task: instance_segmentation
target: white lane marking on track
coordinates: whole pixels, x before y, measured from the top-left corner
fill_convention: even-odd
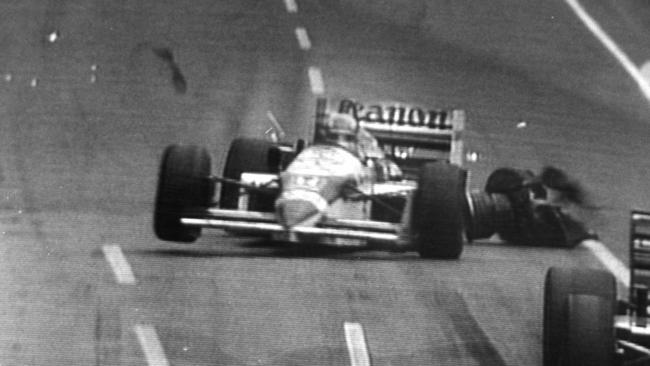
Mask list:
[[[134,330],[136,334],[149,366],[168,366],[169,364],[154,327],[149,325],[143,325],[139,324],[134,326]]]
[[[324,94],[324,85],[322,75],[320,69],[312,66],[313,67],[309,67],[308,72],[312,93],[316,95]]]
[[[311,44],[307,31],[304,27],[296,27],[295,32],[299,45],[302,50],[307,50],[311,49]]]
[[[297,4],[295,0],[284,0],[285,5],[288,12],[291,13],[297,13],[298,9]]]
[[[362,326],[358,323],[345,322],[344,325],[345,337],[348,349],[351,366],[370,366],[370,359]]]
[[[640,71],[642,75],[646,80],[648,82],[650,82],[650,61],[646,61],[648,62],[645,62]]]
[[[136,281],[130,266],[123,253],[121,249],[118,245],[106,245],[101,248],[105,257],[112,269],[116,278],[117,282],[121,284],[135,284]]]
[[[635,81],[638,85],[645,97],[650,101],[650,85],[636,66],[629,58],[605,32],[601,27],[587,12],[580,4],[577,0],[565,0],[566,2],[587,27],[604,45],[614,56],[628,73]]]
[[[604,244],[595,240],[585,240],[581,244],[591,251],[594,255],[617,279],[621,283],[628,289],[630,285],[630,271],[626,265],[610,252]]]

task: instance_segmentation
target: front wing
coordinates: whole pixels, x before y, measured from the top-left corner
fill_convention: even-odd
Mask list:
[[[409,245],[409,241],[400,224],[385,222],[365,220],[356,220],[328,218],[319,223],[318,226],[301,226],[288,229],[277,223],[274,213],[209,208],[202,213],[191,213],[180,218],[183,225],[207,228],[213,228],[255,235],[265,235],[270,234],[288,241],[297,242],[308,242],[320,238],[333,238],[350,239],[341,241],[327,241],[324,243],[340,246],[368,247],[377,244],[393,246],[397,249],[406,249]]]

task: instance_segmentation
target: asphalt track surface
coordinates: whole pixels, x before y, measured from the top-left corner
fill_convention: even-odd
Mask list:
[[[562,1],[492,1],[488,3],[457,1],[298,1],[293,13],[282,0],[204,1],[37,1],[15,0],[0,3],[0,229],[0,364],[10,365],[351,365],[344,324],[361,324],[371,365],[541,365],[542,281],[548,265],[600,266],[587,249],[562,250],[479,243],[468,245],[460,261],[423,261],[413,253],[341,252],[315,248],[275,247],[210,231],[192,246],[160,242],[151,233],[151,212],[160,154],[169,143],[205,144],[214,156],[214,171],[220,171],[229,140],[238,135],[258,136],[269,127],[265,115],[270,109],[293,138],[308,134],[314,103],[308,69],[319,68],[326,95],[371,100],[394,100],[438,107],[458,107],[468,110],[467,149],[478,153],[479,161],[467,163],[477,188],[493,168],[512,165],[537,170],[547,163],[567,169],[586,184],[600,210],[586,217],[618,259],[627,260],[627,218],[630,207],[650,207],[648,127],[650,106],[628,75]],[[638,66],[650,59],[648,9],[641,0],[617,4],[593,0],[588,9]],[[119,278],[106,259],[117,245],[130,265]],[[294,28],[305,27],[311,48],[300,49]]]

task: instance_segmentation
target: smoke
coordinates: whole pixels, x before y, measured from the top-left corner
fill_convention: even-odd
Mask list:
[[[574,178],[569,176],[565,171],[559,168],[551,166],[544,166],[538,177],[541,184],[549,191],[549,195],[554,195],[548,198],[560,204],[565,203],[574,204],[582,208],[591,209],[599,209],[594,205],[588,192],[580,182]]]

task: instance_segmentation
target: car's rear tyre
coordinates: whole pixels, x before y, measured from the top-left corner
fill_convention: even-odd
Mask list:
[[[418,184],[418,188],[415,192],[412,203],[411,220],[411,232],[414,244],[421,257],[428,258],[457,259],[461,254],[463,249],[463,210],[465,206],[465,192],[466,172],[454,165],[441,162],[426,163],[421,169]]]
[[[496,228],[497,232],[502,239],[508,242],[518,244],[526,243],[530,242],[532,237],[529,231],[533,221],[530,202],[529,191],[525,188],[525,184],[533,179],[534,175],[531,171],[527,170],[508,168],[499,168],[492,172],[486,181],[485,192],[489,194],[497,194],[504,195],[508,200],[511,206],[511,214],[509,220],[502,220]]]
[[[274,144],[264,139],[238,138],[231,142],[223,172],[223,177],[240,181],[242,172],[261,173],[278,173],[269,166],[269,153]],[[238,207],[240,192],[240,186],[229,183],[223,183],[221,186],[219,203],[221,208],[228,209],[237,209]],[[274,208],[274,201],[275,197],[251,192],[249,199],[249,204],[248,208],[253,211],[273,212]]]
[[[579,365],[591,363],[571,363],[582,357],[586,357],[584,353],[593,352],[597,349],[602,349],[600,358],[608,363],[596,363],[595,365],[610,365],[614,355],[613,322],[614,311],[616,304],[616,285],[614,277],[609,272],[590,269],[576,269],[552,267],[547,271],[544,288],[543,349],[544,366]]]
[[[211,170],[211,160],[208,152],[204,148],[193,146],[170,145],[165,150],[160,164],[157,190],[154,208],[154,232],[160,240],[183,242],[194,242],[201,234],[201,228],[184,226],[180,221],[181,215],[189,209],[210,207],[214,192],[214,183],[210,180]]]
[[[465,210],[465,225],[467,240],[473,240],[487,238],[499,231],[506,231],[511,230],[514,223],[514,216],[512,208],[508,198],[504,194],[496,193],[491,194],[479,191],[472,191],[467,194],[467,206]]]

